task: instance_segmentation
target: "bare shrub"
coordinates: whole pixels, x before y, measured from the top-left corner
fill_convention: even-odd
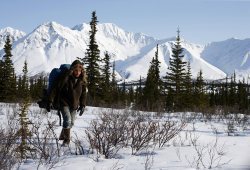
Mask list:
[[[91,148],[97,150],[98,153],[103,154],[106,158],[110,158],[114,157],[119,150],[125,145],[125,141],[127,140],[127,132],[126,128],[128,127],[128,123],[127,118],[128,120],[128,115],[124,114],[115,113],[113,109],[110,113],[103,112],[99,117],[99,120],[92,120],[90,124],[90,126],[85,132],[87,135],[89,143]]]
[[[249,128],[249,124],[250,122],[248,116],[249,115],[244,114],[243,119],[242,117],[242,122],[240,123],[240,127],[241,126],[243,131],[247,130]]]
[[[172,139],[177,135],[185,128],[186,124],[184,121],[179,122],[175,121],[166,120],[165,122],[158,122],[157,125],[156,133],[154,141],[155,140],[157,143],[159,148],[163,147],[166,143]]]
[[[33,122],[31,126],[30,131],[32,135],[28,139],[28,143],[30,148],[30,152],[29,153],[32,159],[37,160],[38,160],[38,165],[37,169],[39,166],[44,165],[48,167],[48,169],[53,169],[60,160],[60,149],[57,136],[55,132],[55,129],[56,121],[47,119],[47,124],[43,124],[42,120],[38,119],[37,121]]]
[[[3,127],[0,128],[0,136],[1,134],[0,143],[0,169],[11,169],[14,167],[18,166],[22,162],[24,157],[20,151],[20,150],[24,148],[20,148],[20,147],[23,143],[22,139],[20,142],[20,135],[21,137],[20,128],[20,123],[18,118],[19,118],[18,114],[20,113],[20,106],[19,108],[17,104],[5,104],[4,107],[4,112],[2,108],[2,114],[7,116],[6,117],[7,121],[2,124]]]
[[[18,136],[16,135],[17,133],[17,127],[18,125],[16,120],[16,123],[15,123],[8,121],[8,126],[4,128],[0,128],[0,137],[1,135],[0,142],[0,169],[11,169],[15,166],[22,160],[18,159],[20,158],[17,154],[17,146],[18,148],[17,142]]]
[[[134,155],[139,151],[143,149],[148,148],[150,144],[153,140],[157,131],[157,123],[152,121],[142,122],[141,123],[140,119],[134,119],[136,120],[132,120],[129,124],[130,124],[129,129],[129,139],[131,140],[130,145],[132,150],[132,154]]]
[[[241,131],[244,131],[248,129],[249,121],[248,115],[244,114],[234,114],[234,116],[235,124],[243,130]]]
[[[227,127],[226,131],[229,137],[230,136],[234,136],[236,131],[237,131],[236,126],[235,128],[236,121],[235,123],[235,118],[233,114],[228,114],[230,115],[225,115],[225,119],[226,127]]]
[[[228,164],[231,160],[225,161],[227,162],[222,162],[222,158],[226,155],[225,149],[225,145],[224,144],[220,146],[218,144],[218,139],[217,135],[216,138],[214,142],[208,143],[204,145],[199,144],[198,141],[199,137],[191,134],[190,132],[190,140],[193,146],[195,151],[195,155],[192,156],[194,157],[190,159],[193,161],[190,161],[186,156],[187,161],[188,161],[190,166],[196,168],[196,169],[205,168],[209,169],[222,167],[224,165]]]
[[[85,131],[90,147],[92,151],[96,150],[98,154],[103,154],[107,158],[111,158],[115,156],[120,149],[126,147],[130,147],[132,151],[132,155],[136,155],[140,151],[147,149],[158,144],[159,147],[163,147],[169,140],[173,138],[185,127],[186,123],[182,122],[170,121],[161,122],[150,120],[154,117],[149,114],[143,114],[139,112],[135,111],[131,111],[126,110],[118,111],[110,110],[110,112],[102,111],[97,120],[91,120],[89,128]]]
[[[84,155],[85,153],[84,146],[82,140],[78,138],[78,136],[75,132],[75,137],[72,141],[73,144],[74,142],[75,146],[75,155]]]

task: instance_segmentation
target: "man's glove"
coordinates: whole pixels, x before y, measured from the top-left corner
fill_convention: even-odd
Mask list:
[[[79,116],[82,116],[83,113],[85,108],[84,106],[80,106],[77,110],[77,112],[81,112],[79,114]]]
[[[52,102],[48,102],[46,108],[47,112],[50,112],[51,108],[53,107]]]

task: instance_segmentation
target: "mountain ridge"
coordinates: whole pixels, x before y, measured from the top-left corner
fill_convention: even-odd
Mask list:
[[[49,73],[54,67],[58,67],[63,63],[70,63],[78,57],[84,57],[88,42],[90,28],[89,24],[84,23],[76,25],[71,28],[62,25],[53,21],[41,24],[28,34],[18,30],[15,32],[9,28],[8,34],[12,37],[13,47],[12,51],[14,64],[17,74],[21,74],[24,61],[27,60],[29,73],[31,76],[42,72]],[[129,80],[137,80],[140,76],[145,77],[150,63],[155,54],[157,44],[159,44],[159,59],[161,63],[161,76],[164,76],[168,70],[168,64],[172,54],[171,47],[175,41],[175,37],[160,39],[160,40],[142,33],[135,33],[126,31],[112,23],[97,24],[97,31],[96,38],[102,57],[107,50],[111,54],[112,60],[116,60],[116,73]],[[191,43],[183,39],[181,44],[184,50],[184,61],[190,61],[193,77],[196,77],[201,68],[205,79],[218,79],[223,78],[227,75],[231,74],[233,69],[245,74],[244,69],[249,73],[250,63],[249,57],[250,55],[250,48],[247,48],[247,44],[250,47],[250,39],[240,40],[232,38],[224,41],[210,43],[206,45],[202,45]],[[222,54],[229,54],[237,55],[238,52],[240,56],[241,67],[238,63],[232,67],[230,67],[232,55],[221,55],[226,63],[218,62],[218,57]],[[4,40],[7,33],[0,30],[0,43]],[[3,54],[3,45],[0,49],[0,58]],[[230,69],[226,69],[222,65],[226,65]],[[236,41],[237,48],[233,48]]]

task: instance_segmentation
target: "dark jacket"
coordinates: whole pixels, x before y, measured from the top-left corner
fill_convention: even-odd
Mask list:
[[[64,106],[69,106],[71,110],[72,109],[75,110],[80,106],[86,107],[87,88],[87,84],[86,75],[83,69],[82,73],[79,78],[75,78],[73,75],[73,71],[72,70],[68,70],[60,76],[58,81],[55,86],[56,87],[53,87],[50,95],[49,96],[49,100],[60,108]]]

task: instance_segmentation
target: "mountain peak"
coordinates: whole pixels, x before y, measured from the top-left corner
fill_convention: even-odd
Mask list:
[[[63,26],[58,23],[54,21],[50,21],[52,22],[46,22],[38,26],[34,31],[49,31],[49,30],[57,32],[59,30],[63,30],[68,27]]]
[[[9,35],[12,42],[15,42],[20,39],[26,35],[26,33],[22,31],[9,27],[5,27],[7,28],[0,29],[0,48],[1,50],[4,46],[7,36]]]
[[[70,37],[74,36],[74,30],[73,30],[58,23],[53,21],[49,22],[47,22],[40,25],[29,34],[29,38],[34,39],[30,37],[36,37],[35,39],[40,40],[47,41],[45,42],[53,41],[58,38],[61,39],[73,39]]]
[[[26,34],[22,31],[18,30],[11,27],[5,27],[7,28],[0,29],[0,34],[7,33],[14,33],[18,32],[22,34]]]
[[[120,27],[115,24],[111,23],[99,23],[98,25],[97,23],[97,28],[102,29],[121,29]],[[86,29],[90,29],[90,25],[86,23],[81,23],[83,24],[79,24],[73,27],[72,30],[75,30],[82,31]]]
[[[90,27],[89,24],[83,23],[81,24],[79,24],[73,27],[72,30],[82,31],[83,30],[87,27]]]

